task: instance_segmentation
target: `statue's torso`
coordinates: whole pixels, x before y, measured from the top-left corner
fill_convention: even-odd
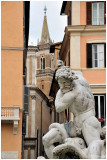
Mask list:
[[[74,115],[75,124],[76,123],[78,123],[82,125],[83,121],[89,117],[91,116],[95,116],[95,113],[94,100],[92,93],[91,94],[90,90],[91,89],[87,90],[88,89],[80,85],[76,85],[74,88],[74,91],[73,89],[72,93],[75,92],[76,92],[74,100],[71,103],[70,110]]]

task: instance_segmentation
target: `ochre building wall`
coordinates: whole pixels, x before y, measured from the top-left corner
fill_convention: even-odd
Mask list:
[[[20,107],[22,110],[23,92],[23,51],[18,51],[6,50],[2,50],[1,53],[1,106]]]
[[[20,3],[16,1],[17,2],[13,1],[7,2],[4,1],[4,3],[2,0],[1,5],[1,46],[14,47],[23,47],[23,2],[20,1]]]
[[[22,140],[21,142],[22,136],[22,113],[20,113],[20,120],[18,125],[17,134],[18,135],[13,135],[13,124],[9,124],[7,123],[8,124],[4,123],[6,124],[1,124],[1,152],[4,151],[18,151],[18,159],[21,159],[21,150]]]
[[[80,1],[80,25],[86,25],[86,1]]]
[[[20,107],[21,110],[23,107],[23,57],[23,49],[22,51],[23,43],[23,2],[17,2],[7,1],[3,2],[2,0],[1,5],[1,106],[4,107]],[[13,124],[7,123],[2,123],[1,126],[1,151],[18,151],[18,158],[21,159],[21,155],[22,135],[22,112],[20,112],[19,115],[20,120],[18,126],[17,133],[15,136],[13,133]]]

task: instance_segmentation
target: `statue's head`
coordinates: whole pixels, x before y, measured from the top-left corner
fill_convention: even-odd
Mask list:
[[[74,70],[73,72],[72,69],[67,66],[63,66],[59,68],[56,72],[56,73],[55,77],[57,81],[62,78],[69,79],[71,81],[78,79],[77,75],[76,77]]]
[[[70,68],[66,66],[63,66],[59,68],[56,72],[56,73],[55,77],[58,82],[59,85],[62,92],[62,93],[66,93],[72,90],[72,81],[78,79],[78,77],[74,74],[76,73],[71,70],[73,69],[70,69]]]

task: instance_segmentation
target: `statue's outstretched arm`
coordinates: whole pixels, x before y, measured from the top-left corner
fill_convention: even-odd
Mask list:
[[[57,93],[55,101],[55,107],[57,112],[61,112],[68,108],[69,107],[68,103],[64,103],[63,100],[63,95],[61,91],[59,90]]]

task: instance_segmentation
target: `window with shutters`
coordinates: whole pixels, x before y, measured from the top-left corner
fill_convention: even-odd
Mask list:
[[[87,2],[87,25],[102,25],[106,24],[106,2]]]
[[[87,68],[102,68],[106,67],[106,44],[87,44]]]
[[[92,25],[103,25],[104,23],[104,3],[102,2],[98,2],[100,3],[92,3]]]
[[[101,68],[99,67],[104,67],[104,44],[93,44],[92,47],[92,66],[94,67],[98,67]]]
[[[106,103],[105,99],[105,95],[94,95],[95,105],[95,113],[96,119],[97,117],[100,121],[101,119],[102,124],[105,125],[106,113],[106,109],[105,105],[106,107],[105,103]]]
[[[40,65],[41,69],[45,69],[45,58],[42,56],[40,60]]]

